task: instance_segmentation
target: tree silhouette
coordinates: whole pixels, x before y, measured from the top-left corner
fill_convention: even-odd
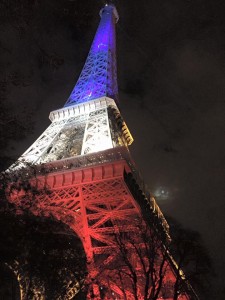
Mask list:
[[[147,224],[140,220],[133,223],[136,230],[125,233],[115,232],[115,251],[117,251],[117,261],[113,261],[110,267],[104,270],[104,265],[99,276],[110,278],[111,282],[119,280],[124,299],[133,299],[156,300],[160,298],[167,299],[167,298],[177,300],[183,295],[188,295],[192,300],[199,299],[200,294],[204,297],[209,297],[210,293],[209,285],[210,277],[213,273],[211,261],[198,232],[185,229],[177,222],[169,217],[171,224],[171,232],[172,240],[165,242],[157,231],[153,220],[151,224]],[[102,287],[102,292],[106,295],[110,294],[110,284],[104,290]],[[173,274],[171,277],[171,269]]]
[[[172,240],[170,245],[170,249],[171,253],[176,261],[177,265],[177,273],[184,270],[185,279],[189,281],[198,294],[204,298],[208,298],[213,295],[211,295],[211,285],[210,283],[214,274],[211,259],[199,233],[196,231],[184,228],[181,224],[172,218],[167,217],[168,221],[169,221]],[[176,283],[174,287],[174,300],[178,299],[179,291],[181,288],[182,282],[180,277],[178,275]]]
[[[33,299],[39,295],[51,299],[65,299],[62,297],[67,297],[73,299],[81,288],[86,275],[86,259],[81,242],[71,230],[61,222],[42,217],[36,217],[30,214],[17,215],[11,211],[0,212],[0,227],[5,229],[0,232],[0,263],[3,267],[0,271],[4,272],[6,265],[13,271],[17,278],[22,289],[23,295],[23,299]],[[1,277],[5,276],[2,272]]]

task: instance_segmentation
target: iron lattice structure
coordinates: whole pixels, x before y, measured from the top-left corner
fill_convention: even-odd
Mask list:
[[[146,263],[152,266],[152,255],[144,253],[144,245],[140,238],[140,225],[148,224],[148,238],[152,240],[156,236],[157,249],[154,255],[154,265],[149,269],[150,275],[153,271],[149,284],[153,286],[153,279],[160,283],[162,287],[157,297],[161,299],[172,299],[171,290],[168,286],[173,286],[177,276],[175,264],[168,252],[166,246],[169,240],[168,225],[154,198],[147,192],[142,182],[139,178],[129,153],[128,146],[134,141],[123,119],[117,106],[118,96],[116,72],[115,24],[118,20],[118,15],[116,9],[113,5],[106,5],[100,12],[101,20],[88,57],[77,83],[64,107],[50,113],[51,124],[46,130],[9,170],[13,172],[23,172],[27,172],[26,163],[36,166],[38,176],[29,181],[43,191],[36,195],[35,199],[29,209],[36,215],[52,216],[68,225],[78,236],[82,242],[87,257],[89,274],[87,281],[89,286],[88,299],[135,299],[135,292],[139,299],[144,299],[145,287],[141,266]],[[11,195],[11,201],[21,207],[25,196],[21,190],[19,193]],[[179,299],[191,299],[185,291]],[[131,279],[134,272],[136,276],[136,285]],[[160,276],[163,272],[163,281],[159,281]],[[45,175],[41,175],[44,169]],[[48,193],[44,192],[47,188]]]
[[[116,62],[115,27],[115,22],[117,22],[119,17],[115,7],[111,5],[107,5],[100,11],[101,21],[98,28],[84,67],[78,80],[68,100],[65,105],[66,106],[82,103],[105,96],[112,97],[116,102],[118,99],[117,74]]]
[[[127,281],[127,288],[123,290],[117,280],[117,269],[113,269],[121,258],[121,254],[118,248],[118,242],[115,238],[117,231],[121,235],[126,235],[132,233],[136,235],[138,228],[135,222],[143,218],[147,221],[152,218],[157,218],[158,229],[164,241],[168,240],[168,225],[154,199],[149,194],[142,192],[141,197],[137,188],[139,180],[134,178],[132,167],[121,155],[120,159],[102,164],[79,169],[66,169],[62,172],[51,172],[47,175],[39,176],[31,182],[34,186],[38,186],[43,192],[36,196],[33,205],[29,208],[35,215],[39,215],[47,217],[52,216],[66,224],[78,235],[83,244],[89,266],[89,272],[91,283],[91,291],[89,291],[88,300],[93,293],[95,299],[122,299],[125,292],[127,299],[135,299],[132,293],[131,282]],[[12,195],[11,199],[18,207],[22,207],[25,195],[22,190],[19,194]],[[164,278],[166,282],[175,281],[175,275],[171,268],[166,263]],[[142,281],[142,277],[140,277],[138,282],[139,288],[139,299],[142,299],[144,287]],[[101,288],[107,290],[105,297],[101,298],[100,293]],[[189,299],[185,295],[179,299]],[[45,193],[45,187],[51,192]],[[148,215],[146,219],[146,211]]]

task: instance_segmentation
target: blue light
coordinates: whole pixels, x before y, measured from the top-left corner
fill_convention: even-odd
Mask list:
[[[76,104],[85,102],[105,96],[112,97],[116,102],[118,99],[117,72],[116,71],[116,55],[115,32],[115,17],[114,13],[115,7],[112,5],[107,5],[101,11],[101,20],[94,39],[89,53],[83,69],[77,82],[65,106],[70,106]]]

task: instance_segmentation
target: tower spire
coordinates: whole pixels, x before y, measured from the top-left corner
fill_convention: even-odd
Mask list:
[[[105,96],[112,98],[118,102],[117,70],[116,69],[116,49],[115,28],[115,24],[119,18],[116,8],[113,4],[106,4],[100,11],[101,20],[83,69],[77,82],[65,105],[65,107],[86,102],[92,100]]]
[[[133,139],[120,113],[116,103],[118,99],[117,74],[116,67],[116,50],[115,25],[119,18],[116,8],[113,4],[106,4],[100,11],[101,20],[95,36],[89,53],[83,69],[79,78],[69,98],[63,108],[50,112],[50,119],[52,123],[45,131],[21,157],[18,161],[24,161],[37,164],[53,162],[87,154],[95,153],[109,149],[125,146],[126,147],[132,143]]]

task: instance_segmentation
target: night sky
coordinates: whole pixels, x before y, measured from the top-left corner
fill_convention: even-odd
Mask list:
[[[225,237],[225,186],[224,182],[225,164],[225,28],[225,2],[220,0],[126,0],[116,1],[120,17],[117,28],[118,79],[121,111],[134,138],[131,153],[149,188],[157,197],[159,205],[166,214],[174,217],[186,227],[199,231],[213,259],[217,276],[215,285],[219,287],[214,299],[224,299]],[[14,154],[18,156],[42,133],[49,124],[48,115],[50,111],[62,107],[66,101],[80,73],[99,22],[98,12],[104,2],[95,0],[77,1],[62,0],[34,1],[2,1],[0,27],[1,79],[7,82],[6,98],[13,111],[18,113],[22,118],[31,113],[34,127],[33,133],[28,135],[26,139],[14,143]]]

